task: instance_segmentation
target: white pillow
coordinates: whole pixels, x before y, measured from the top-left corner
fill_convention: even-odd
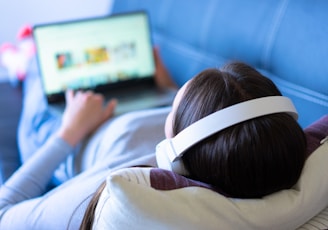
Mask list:
[[[167,191],[155,190],[150,185],[150,168],[130,168],[117,171],[111,174],[107,179],[107,186],[102,194],[96,210],[94,229],[180,229],[289,229],[295,229],[309,220],[328,205],[328,142],[326,142],[313,153],[306,162],[300,179],[293,189],[280,191],[260,199],[236,199],[228,198],[208,189],[199,187],[189,187]]]

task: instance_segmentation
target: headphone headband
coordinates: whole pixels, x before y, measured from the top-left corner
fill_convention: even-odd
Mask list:
[[[183,130],[173,138],[165,140],[169,142],[169,145],[172,151],[167,151],[169,160],[173,163],[183,156],[184,152],[192,146],[209,136],[231,126],[257,117],[277,113],[289,113],[296,121],[298,117],[297,112],[292,102],[289,98],[282,96],[267,96],[269,97],[264,97],[246,101],[224,108],[205,117],[192,124]]]

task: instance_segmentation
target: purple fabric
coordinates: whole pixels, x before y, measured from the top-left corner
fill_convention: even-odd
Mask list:
[[[170,190],[193,186],[206,188],[217,192],[223,194],[222,191],[221,191],[214,187],[208,184],[198,181],[187,178],[171,171],[158,168],[152,168],[150,172],[150,181],[151,185],[154,189],[163,190]]]
[[[328,136],[328,115],[326,115],[324,116],[315,122],[311,124],[311,125],[304,129],[307,141],[308,149],[307,147],[307,152],[308,156],[320,145],[320,141],[324,139],[324,138]]]
[[[150,179],[151,187],[155,189],[162,190],[171,190],[176,189],[193,186],[201,187],[210,189],[218,192],[222,195],[222,192],[212,186],[208,184],[190,179],[170,171],[157,168],[153,168],[150,173]],[[309,126],[304,130],[308,145],[307,152],[308,157],[315,149],[319,147],[321,140],[328,136],[328,115],[326,115],[320,119]]]

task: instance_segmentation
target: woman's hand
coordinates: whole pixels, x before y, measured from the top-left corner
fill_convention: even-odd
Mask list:
[[[102,124],[112,116],[114,112],[116,104],[116,100],[111,100],[104,106],[104,98],[102,95],[94,93],[90,91],[84,92],[79,91],[75,93],[69,89],[66,93],[66,106],[64,114],[63,114],[61,127],[59,128],[58,135],[71,145],[74,146],[81,141],[88,135],[94,131]]]

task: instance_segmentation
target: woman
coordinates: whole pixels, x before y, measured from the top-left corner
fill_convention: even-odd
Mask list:
[[[223,194],[230,197],[239,198],[259,198],[283,189],[291,188],[297,181],[301,173],[306,157],[306,142],[304,133],[293,117],[286,113],[277,113],[246,121],[228,128],[209,137],[190,148],[184,153],[182,160],[189,173],[189,178],[210,184]],[[249,100],[269,96],[277,96],[281,94],[274,84],[251,67],[241,63],[232,63],[225,66],[220,70],[209,69],[202,72],[189,81],[180,89],[173,103],[172,110],[167,117],[165,127],[166,138],[172,138],[192,124],[204,117],[217,111],[235,104]],[[91,229],[98,200],[105,185],[102,184],[89,206],[84,217],[81,229]]]
[[[94,203],[90,201],[98,188],[111,170],[136,165],[147,165],[156,166],[155,154],[141,151],[131,152],[122,150],[134,150],[144,142],[153,148],[157,143],[153,136],[164,124],[164,118],[168,112],[167,108],[129,114],[107,121],[113,114],[116,101],[111,101],[103,107],[103,99],[100,95],[89,92],[73,94],[70,90],[66,95],[68,104],[59,129],[6,183],[0,190],[0,202],[1,214],[0,229],[76,229],[80,226],[83,215],[87,218],[86,225],[92,226],[92,213],[85,212],[87,206],[93,207]],[[188,154],[184,154],[183,161],[190,173],[191,178],[211,184],[227,195],[233,197],[260,197],[273,192],[293,186],[299,177],[305,160],[306,143],[303,131],[294,119],[288,114],[280,113],[266,116],[238,124],[211,136],[188,150]],[[219,70],[210,69],[202,72],[183,86],[175,98],[171,112],[167,117],[165,125],[166,137],[171,137],[201,118],[216,111],[237,103],[255,98],[281,94],[272,82],[250,67],[240,63],[232,63]],[[74,152],[73,148],[78,147],[80,143],[90,143],[83,148],[87,150],[94,139],[99,140],[96,147],[89,148],[98,150],[94,155],[81,160],[84,168],[80,174],[48,192],[47,187],[58,165]],[[125,123],[130,118],[130,122],[126,123],[127,133],[116,133],[116,123]],[[115,153],[116,148],[105,144],[127,145]],[[139,138],[136,145],[130,145],[129,141],[135,141]],[[93,133],[88,142],[81,142]],[[119,136],[111,137],[111,132]],[[105,133],[106,139],[101,137]],[[131,133],[131,129],[137,132]]]

